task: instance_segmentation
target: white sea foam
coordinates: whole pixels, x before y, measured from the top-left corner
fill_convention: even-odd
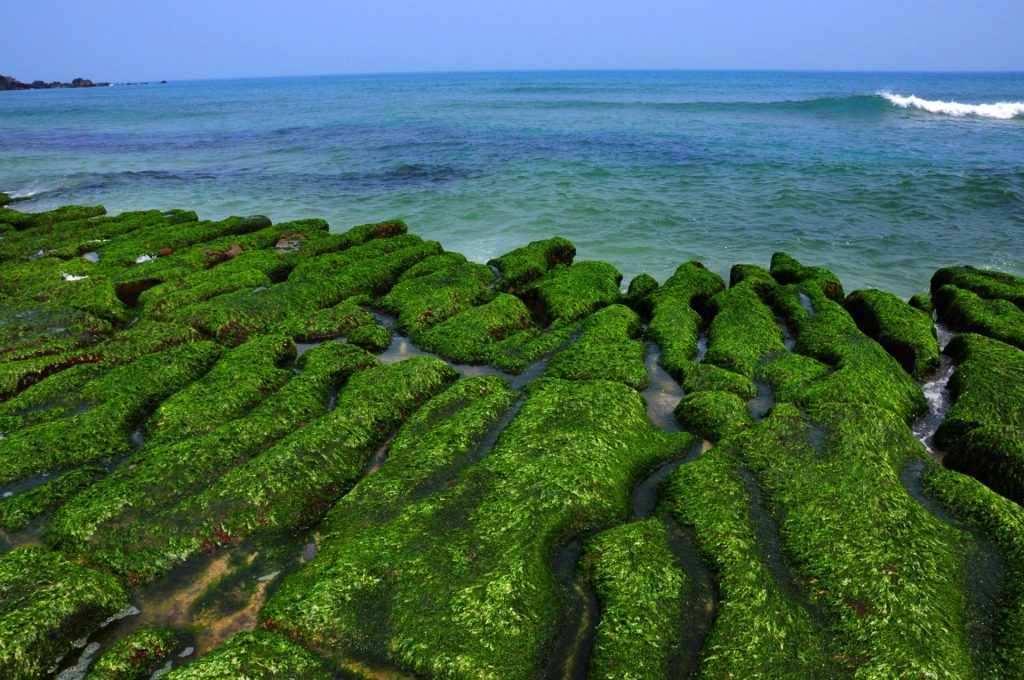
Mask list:
[[[1004,102],[985,104],[967,104],[954,101],[926,100],[913,95],[905,96],[888,92],[877,93],[896,106],[903,108],[914,108],[936,113],[959,117],[972,116],[1008,120],[1020,116],[1024,116],[1024,102]]]

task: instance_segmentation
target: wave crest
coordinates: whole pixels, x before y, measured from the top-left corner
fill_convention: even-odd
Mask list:
[[[913,95],[905,96],[888,92],[880,92],[879,95],[894,105],[903,108],[915,108],[930,112],[958,117],[973,116],[1006,120],[1024,116],[1024,102],[1002,102],[987,104],[967,104],[954,101],[928,100]]]

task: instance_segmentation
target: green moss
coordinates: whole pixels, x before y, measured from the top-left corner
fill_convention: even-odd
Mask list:
[[[20,480],[32,474],[55,470],[67,465],[94,461],[127,453],[132,447],[130,432],[154,404],[184,387],[204,373],[217,357],[220,351],[211,343],[191,343],[157,354],[148,356],[108,372],[95,383],[84,386],[78,398],[94,405],[83,412],[65,419],[29,426],[11,433],[0,441],[0,481]]]
[[[296,345],[287,336],[279,334],[267,334],[256,337],[237,347],[224,353],[207,374],[162,403],[147,421],[145,426],[148,440],[158,444],[176,441],[202,434],[243,415],[292,377],[292,370],[281,367],[293,361],[296,355]]]
[[[383,655],[391,662],[421,674],[459,677],[534,678],[543,664],[562,615],[556,585],[548,567],[550,557],[569,535],[626,515],[633,481],[654,465],[678,454],[693,442],[692,437],[668,438],[650,424],[638,393],[616,382],[544,380],[532,383],[521,409],[501,434],[494,449],[446,483],[442,483],[381,525],[354,528],[340,516],[324,525],[324,543],[318,558],[287,579],[264,609],[264,622],[338,659]]]
[[[933,323],[929,315],[914,308],[890,293],[872,289],[863,289],[852,292],[845,301],[845,307],[862,332],[879,342],[916,380],[920,381],[939,367],[939,348]]]
[[[306,315],[293,317],[276,327],[274,332],[286,335],[298,342],[317,342],[329,339],[348,336],[353,343],[364,347],[367,342],[374,348],[386,348],[391,338],[390,332],[383,328],[372,314],[358,305],[356,299],[350,299],[328,308],[312,312]],[[354,333],[355,339],[351,339]]]
[[[770,355],[786,351],[781,331],[772,312],[762,301],[762,296],[769,297],[775,288],[774,282],[766,272],[759,270],[759,275],[747,270],[745,277],[735,282],[732,287],[717,294],[709,302],[710,313],[714,315],[708,333],[708,349],[704,361],[752,379],[759,364]]]
[[[589,664],[588,678],[605,678],[657,679],[668,677],[669,653],[680,636],[680,629],[683,624],[681,606],[687,591],[688,579],[672,552],[666,528],[659,519],[650,519],[619,526],[601,533],[588,542],[584,564],[601,602],[601,615]]]
[[[485,364],[490,362],[492,355],[498,352],[503,341],[525,331],[530,331],[530,337],[536,334],[528,309],[518,298],[507,294],[500,294],[486,304],[470,308],[451,318],[419,333],[416,339],[418,346],[462,364]]]
[[[449,253],[429,257],[406,271],[390,292],[378,301],[382,308],[397,315],[397,330],[401,333],[415,338],[418,333],[475,305],[485,292],[493,274],[488,267],[466,261],[464,257]]]
[[[749,427],[752,421],[745,402],[738,396],[730,392],[716,391],[703,391],[687,394],[679,403],[674,410],[675,416],[681,427],[706,439],[716,441]]]
[[[273,678],[288,680],[300,678],[304,680],[326,680],[332,676],[315,656],[282,636],[263,631],[239,633],[221,646],[191,663],[176,669],[166,676],[167,680],[220,680],[228,678],[245,678],[249,680],[259,680]]]
[[[202,549],[233,542],[253,534],[294,530],[320,518],[360,478],[372,454],[390,431],[427,399],[443,390],[457,376],[451,368],[436,358],[418,357],[354,374],[339,394],[336,409],[226,472],[196,494],[146,520],[140,521],[119,541],[92,551],[93,558],[115,571],[145,582]],[[183,526],[189,527],[187,534],[180,531]]]
[[[148,626],[133,632],[120,640],[103,654],[91,669],[85,680],[146,680],[165,663],[178,644],[175,634],[169,630],[152,626]]]
[[[279,440],[326,414],[329,396],[336,387],[353,373],[378,365],[376,359],[362,350],[341,342],[327,342],[306,352],[298,361],[301,372],[244,417],[226,423],[206,434],[171,444],[145,447],[107,477],[71,500],[56,513],[47,536],[49,542],[72,554],[87,555],[91,544],[116,553],[124,547],[129,526],[142,532],[158,511],[175,505],[207,488],[225,473],[266,450]]]
[[[1024,674],[1024,509],[992,493],[979,483],[967,477],[937,466],[930,466],[923,476],[922,481],[925,490],[940,501],[959,520],[979,532],[993,542],[1005,564],[1005,580],[1002,584],[998,613],[992,629],[992,652],[984,661],[985,670],[993,677],[1015,678]]]
[[[930,295],[927,293],[916,293],[907,301],[910,306],[923,312],[930,318],[934,312],[934,308],[932,304]]]
[[[843,287],[836,275],[826,268],[805,266],[785,252],[778,252],[772,255],[770,270],[773,277],[781,284],[791,284],[807,282],[809,286],[813,286],[819,289],[828,298],[834,301],[841,302],[844,298]]]
[[[128,597],[124,589],[113,577],[80,567],[54,552],[41,548],[32,547],[16,549],[0,556],[0,676],[14,680],[42,677],[59,658],[72,651],[76,640],[88,635],[108,617],[118,612],[128,604]]]
[[[771,387],[777,400],[794,403],[802,401],[804,390],[816,381],[828,377],[832,371],[830,367],[811,357],[793,353],[785,353],[772,358],[759,368],[757,378]]]
[[[652,315],[647,335],[657,343],[661,351],[661,365],[678,381],[683,383],[683,378],[692,363],[691,359],[696,355],[699,333],[703,324],[700,313],[708,300],[724,288],[721,278],[708,270],[700,262],[692,261],[680,266],[674,274],[657,290],[651,294]]]
[[[630,282],[627,291],[625,302],[633,309],[645,319],[649,318],[652,310],[651,298],[653,293],[658,289],[659,284],[655,278],[649,274],[644,273],[633,278]]]
[[[19,230],[28,229],[92,217],[105,214],[106,210],[101,206],[66,206],[51,210],[35,213],[25,213],[7,208],[0,208],[0,221],[11,225]]]
[[[1015,346],[1024,349],[1024,311],[1012,302],[1002,299],[986,299],[969,290],[950,285],[943,285],[933,292],[933,297],[938,319],[963,332],[979,333]]]
[[[957,368],[948,385],[955,402],[935,434],[936,444],[947,451],[943,463],[953,469],[972,475],[994,490],[1018,502],[1024,502],[1024,386],[1020,378],[1024,373],[1024,352],[1006,344],[976,334],[961,334],[954,337],[946,348],[957,363]]]
[[[574,380],[605,379],[624,383],[638,390],[646,388],[651,381],[644,364],[644,346],[638,339],[641,333],[640,319],[634,311],[622,305],[612,305],[593,314],[583,323],[578,339],[569,346],[554,355],[547,367],[545,376]]]
[[[1018,307],[1024,310],[1024,278],[998,271],[980,269],[969,266],[958,266],[938,269],[931,279],[931,289],[933,294],[944,285],[952,285],[962,289],[969,290],[987,300],[1002,299],[1013,303]]]
[[[936,433],[936,443],[943,447],[952,446],[958,438],[975,428],[990,425],[1024,428],[1024,383],[1020,380],[1024,372],[1024,352],[999,341],[974,334],[958,334],[952,339],[945,350],[956,362],[957,368],[950,380],[949,387],[954,403]]]
[[[184,308],[175,318],[191,325],[227,344],[238,345],[254,333],[264,332],[290,318],[304,315],[332,306],[357,295],[377,295],[386,292],[409,266],[440,251],[440,246],[432,242],[426,243],[416,237],[409,235],[376,240],[345,250],[305,260],[295,267],[287,281],[263,290],[239,291]]]
[[[736,471],[741,463],[716,447],[695,462],[681,466],[671,474],[663,488],[659,512],[665,512],[694,533],[698,549],[717,574],[719,600],[713,628],[704,644],[699,675],[706,678],[738,677],[823,678],[835,675],[837,665],[830,653],[830,642],[807,608],[792,598],[769,567],[765,556],[769,548],[757,533],[751,511],[752,500],[743,479]]]
[[[806,362],[783,362],[775,365],[772,370],[777,380],[788,388],[787,397],[794,402],[808,406],[827,403],[876,404],[891,411],[908,422],[926,410],[926,403],[920,388],[895,360],[876,342],[862,333],[843,307],[827,297],[819,283],[828,279],[824,278],[811,285],[804,283],[780,287],[776,293],[776,306],[784,312],[791,328],[798,330],[794,351],[810,357],[830,367],[831,371],[798,387],[800,380],[820,373],[820,369]],[[782,375],[790,370],[796,373]]]
[[[619,287],[622,276],[611,264],[597,261],[586,261],[552,269],[540,278],[521,288],[521,293],[529,303],[539,306],[538,316],[542,323],[558,326],[578,321],[601,308],[618,302],[622,296]]]
[[[5,531],[12,532],[20,530],[35,518],[61,504],[96,481],[106,471],[102,468],[86,466],[68,472],[33,489],[18,494],[0,502],[0,525]]]
[[[566,239],[556,237],[551,239],[536,241],[491,260],[489,264],[494,266],[500,271],[501,277],[495,288],[505,292],[516,292],[525,285],[538,278],[551,269],[560,265],[570,264],[575,256],[575,247]]]
[[[681,374],[677,379],[686,393],[705,391],[722,391],[731,392],[745,400],[753,399],[757,393],[757,388],[751,380],[739,374],[712,365],[699,363],[692,361],[686,361],[675,369]]]

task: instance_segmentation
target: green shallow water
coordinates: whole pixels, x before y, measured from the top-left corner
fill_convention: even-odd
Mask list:
[[[188,206],[211,220],[238,213],[260,212],[276,220],[323,215],[336,229],[395,216],[404,217],[415,231],[481,262],[531,239],[561,234],[576,242],[581,258],[609,260],[628,277],[646,271],[663,281],[680,262],[696,257],[723,275],[734,262],[766,263],[777,249],[834,269],[851,289],[872,285],[906,296],[924,289],[935,267],[964,262],[1024,274],[1024,105],[1024,75],[719,72],[546,72],[285,78],[191,82],[81,90],[9,92],[0,97],[0,190],[30,198],[19,207],[31,211],[70,203],[105,204],[112,213],[137,208]],[[919,97],[925,104],[900,107],[887,93]],[[1009,102],[996,110],[976,104]]]

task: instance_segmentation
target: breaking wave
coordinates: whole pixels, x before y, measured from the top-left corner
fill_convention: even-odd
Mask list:
[[[952,101],[928,100],[913,95],[905,96],[888,92],[880,92],[879,95],[894,105],[903,108],[913,108],[935,113],[959,117],[972,116],[1008,120],[1016,118],[1024,118],[1024,102],[1004,102],[981,104],[969,104]]]

